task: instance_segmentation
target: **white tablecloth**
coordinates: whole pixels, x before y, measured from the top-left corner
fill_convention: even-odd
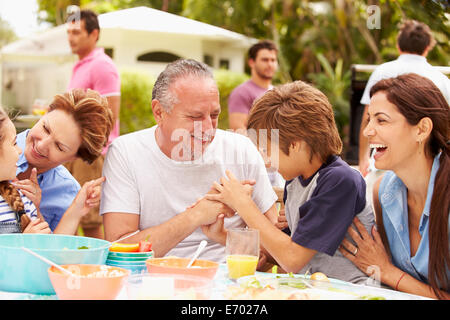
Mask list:
[[[213,293],[210,299],[215,300],[224,300],[224,293],[229,285],[233,284],[238,285],[235,281],[228,279],[228,272],[225,264],[221,264],[214,279],[214,286]],[[380,294],[390,299],[401,300],[428,300],[428,299],[420,296],[403,293],[392,290],[374,287],[370,287],[371,293],[375,295]],[[56,300],[58,299],[56,295],[39,295],[24,293],[20,293],[4,292],[0,291],[0,300]],[[348,285],[358,290],[363,290],[369,287],[366,286],[355,285],[332,279],[331,281],[339,285]],[[117,300],[128,300],[128,298],[126,286],[124,286],[117,298]],[[271,277],[276,276],[271,274],[257,272],[257,275],[263,277]]]

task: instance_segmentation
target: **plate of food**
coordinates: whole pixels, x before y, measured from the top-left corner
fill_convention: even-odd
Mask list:
[[[237,285],[229,285],[224,293],[225,299],[240,300],[421,300],[426,298],[395,291],[378,287],[353,284],[336,279],[329,278],[325,275],[320,273],[310,275],[292,274],[263,274],[259,273],[252,276],[242,277],[237,280]]]

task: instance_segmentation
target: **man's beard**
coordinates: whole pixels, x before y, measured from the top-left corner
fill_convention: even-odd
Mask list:
[[[255,69],[256,73],[258,76],[259,77],[262,79],[267,80],[272,80],[273,76],[274,75],[268,76],[261,72],[257,69]]]

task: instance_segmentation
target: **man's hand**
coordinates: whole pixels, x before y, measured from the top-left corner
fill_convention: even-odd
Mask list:
[[[369,172],[369,157],[363,157],[365,158],[360,158],[359,163],[359,170],[363,177],[365,177]]]
[[[190,210],[194,210],[197,214],[198,220],[198,225],[209,225],[215,223],[221,213],[222,214],[227,217],[229,217],[228,214],[230,214],[229,208],[220,202],[216,201],[212,201],[205,198],[200,199]],[[233,211],[230,216],[234,215]]]
[[[224,221],[225,215],[220,213],[217,217],[217,221],[209,225],[202,225],[201,228],[203,233],[210,239],[223,245],[225,245],[226,241],[226,232],[224,228]]]
[[[228,170],[226,170],[227,177],[220,178],[221,184],[215,181],[213,186],[218,192],[215,194],[210,194],[206,195],[207,199],[215,201],[219,201],[231,208],[235,211],[237,211],[237,204],[247,201],[251,203],[252,199],[253,186],[247,184],[243,184],[239,181],[236,178],[232,172]]]
[[[225,210],[223,213],[227,218],[231,217],[235,215],[235,211],[231,208],[228,206],[224,204]],[[256,183],[256,181],[252,179],[247,179],[249,180],[242,180],[241,183],[243,185],[254,186]],[[217,190],[214,185],[212,187],[207,194],[218,194],[219,192]],[[204,198],[199,198],[196,203],[197,203]]]

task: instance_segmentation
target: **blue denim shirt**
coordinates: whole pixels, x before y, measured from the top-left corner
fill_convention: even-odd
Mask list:
[[[52,231],[55,229],[64,213],[69,207],[80,189],[80,185],[70,173],[62,164],[56,167],[38,175],[37,178],[39,185],[42,191],[42,196],[39,209]],[[17,144],[22,150],[22,152],[17,163],[18,169],[17,167],[16,176],[28,169],[28,163],[24,154],[26,137],[28,134],[29,130],[26,130],[17,135]]]
[[[412,258],[411,255],[408,220],[407,189],[401,180],[391,171],[387,171],[381,182],[379,189],[379,197],[382,210],[382,218],[392,256],[393,264],[417,279],[428,284],[429,241],[429,223],[430,207],[433,194],[435,177],[439,167],[439,154],[434,159],[428,185],[427,196],[420,222],[419,231],[421,239],[418,249]],[[447,275],[450,280],[450,271],[447,267]],[[448,231],[450,231],[450,219]]]

